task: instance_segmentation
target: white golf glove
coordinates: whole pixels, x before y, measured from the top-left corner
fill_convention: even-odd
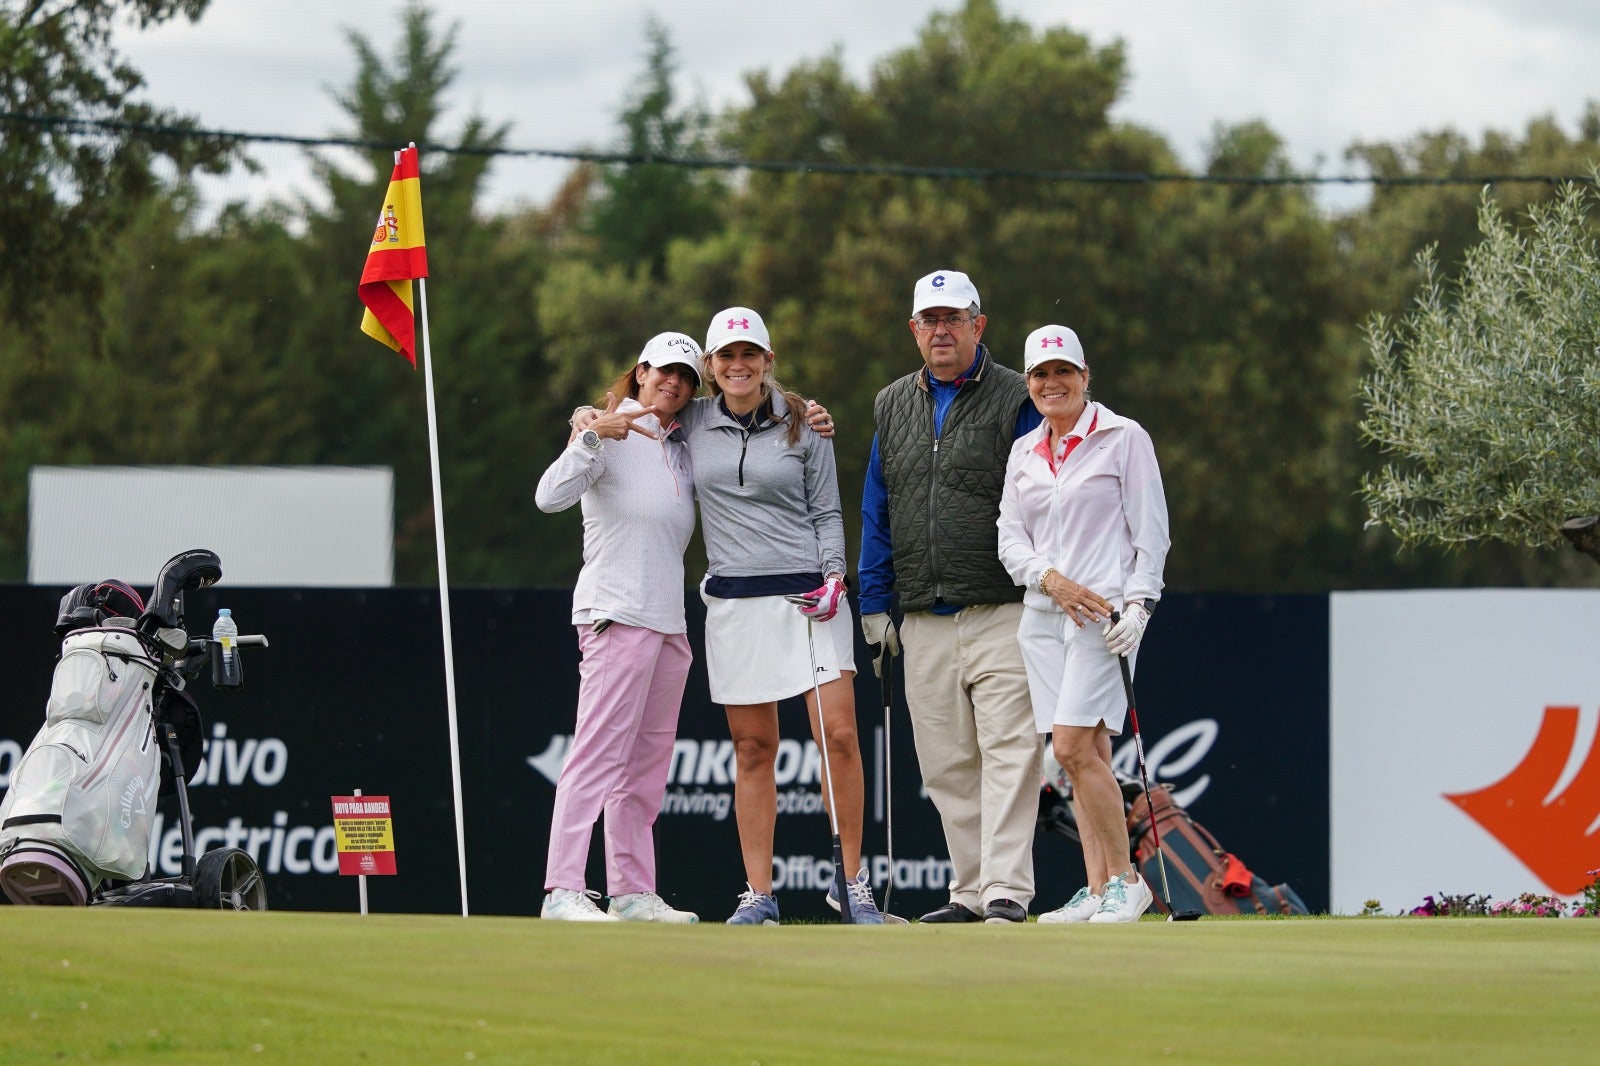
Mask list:
[[[861,622],[863,634],[868,644],[877,649],[877,653],[873,660],[874,673],[881,678],[884,656],[897,656],[902,652],[897,630],[889,614],[884,612],[863,615]]]
[[[1150,612],[1140,603],[1130,603],[1124,608],[1120,620],[1115,623],[1107,623],[1103,629],[1108,648],[1113,654],[1125,657],[1138,647],[1151,616]]]

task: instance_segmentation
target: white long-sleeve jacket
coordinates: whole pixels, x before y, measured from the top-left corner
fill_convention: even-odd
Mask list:
[[[1087,435],[1053,474],[1043,449],[1048,447],[1049,422],[1014,442],[1009,458],[998,521],[999,560],[1017,583],[1025,587],[1024,603],[1041,611],[1061,610],[1039,587],[1039,579],[1048,566],[1111,601],[1119,610],[1132,599],[1154,604],[1162,591],[1164,563],[1170,544],[1166,502],[1152,441],[1142,426],[1097,403],[1089,403],[1073,432]]]
[[[656,440],[631,432],[624,440],[604,440],[599,451],[592,451],[574,440],[543,473],[536,490],[536,503],[542,511],[556,512],[582,502],[584,564],[574,587],[572,621],[579,625],[602,617],[667,634],[686,633],[684,554],[694,528],[695,512],[692,467],[686,444],[676,439]],[[641,409],[639,402],[627,398],[618,406],[620,411]],[[640,421],[641,428],[659,429],[653,416]]]

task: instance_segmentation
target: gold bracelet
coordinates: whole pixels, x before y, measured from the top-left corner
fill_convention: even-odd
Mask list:
[[[1047,566],[1038,579],[1038,586],[1039,590],[1042,594],[1049,595],[1045,587],[1045,578],[1052,573],[1060,573],[1052,566]]]

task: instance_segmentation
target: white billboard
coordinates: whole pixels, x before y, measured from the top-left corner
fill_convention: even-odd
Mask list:
[[[28,577],[30,584],[67,586],[114,577],[146,588],[169,557],[191,548],[208,548],[221,556],[225,582],[234,587],[386,587],[393,584],[393,471],[386,467],[39,467],[30,471]]]
[[[1600,746],[1594,743],[1600,716],[1600,657],[1594,650],[1600,627],[1600,590],[1474,590],[1335,593],[1330,605],[1330,900],[1334,913],[1359,913],[1368,899],[1377,899],[1387,913],[1421,904],[1426,896],[1484,894],[1501,901],[1528,892],[1576,897],[1600,863]]]

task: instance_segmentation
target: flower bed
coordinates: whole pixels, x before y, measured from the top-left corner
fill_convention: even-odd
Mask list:
[[[1557,896],[1526,892],[1513,899],[1495,901],[1489,895],[1428,895],[1420,905],[1400,913],[1412,916],[1449,917],[1600,917],[1600,869],[1587,871],[1591,882],[1584,888],[1581,898],[1570,903]],[[1369,899],[1361,912],[1363,916],[1374,916],[1383,914],[1381,902]]]

